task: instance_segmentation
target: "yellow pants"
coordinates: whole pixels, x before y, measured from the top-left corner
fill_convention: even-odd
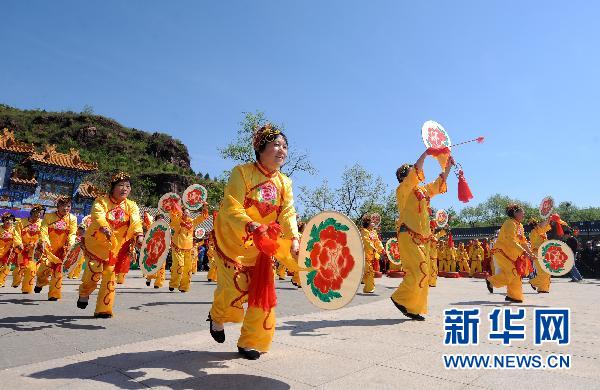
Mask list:
[[[37,267],[36,261],[31,260],[24,266],[16,266],[13,271],[13,282],[12,286],[17,288],[20,284],[23,293],[32,293],[35,282],[35,278]]]
[[[124,284],[125,280],[126,273],[120,273],[116,274],[116,284]]]
[[[452,260],[448,261],[448,272],[457,272],[457,264],[456,260]]]
[[[198,263],[198,259],[197,254],[196,256],[192,256],[191,267],[191,271],[192,275],[196,273],[197,271]]]
[[[214,259],[210,260],[209,261],[209,269],[208,273],[207,278],[209,281],[215,281],[215,283],[218,279],[217,268],[216,263]]]
[[[300,282],[299,273],[298,271],[295,271],[292,277],[292,283],[293,283],[298,286],[301,286]]]
[[[62,267],[58,266],[51,267],[52,265],[48,260],[40,262],[36,276],[37,278],[36,283],[36,287],[43,287],[49,284],[49,293],[47,297],[61,299],[62,280],[63,276],[62,271]]]
[[[482,272],[482,264],[481,260],[473,260],[471,264],[471,270],[470,275],[473,276],[473,274]]]
[[[460,263],[460,271],[462,272],[466,272],[470,273],[470,268],[467,260],[461,260]]]
[[[169,286],[171,288],[177,288],[182,292],[187,292],[190,288],[191,274],[191,250],[181,250],[176,248],[172,248],[172,265],[170,271],[171,274]]]
[[[154,279],[154,287],[158,288],[162,287],[163,284],[165,280],[166,268],[166,262],[164,262],[162,266],[157,273],[151,276],[147,276],[145,279],[150,280]]]
[[[3,287],[5,283],[6,278],[10,272],[10,264],[6,263],[8,264],[0,264],[0,287]]]
[[[232,322],[237,323],[243,322],[240,337],[237,342],[238,347],[257,350],[261,352],[267,352],[270,348],[275,328],[276,317],[274,308],[268,313],[259,308],[253,307],[249,308],[244,312],[243,304],[247,302],[247,293],[250,280],[250,270],[239,270],[230,265],[226,265],[222,259],[217,255],[215,261],[217,265],[218,281],[210,314],[213,321],[220,323]]]
[[[544,292],[549,292],[550,288],[551,280],[551,276],[542,270],[543,265],[539,263],[538,259],[536,257],[535,261],[535,265],[537,276],[530,281],[531,285],[539,291]],[[533,252],[537,254],[537,251]]]
[[[286,267],[282,264],[280,263],[277,268],[277,275],[280,280],[285,280],[287,275],[287,271]]]
[[[438,269],[438,263],[437,258],[430,258],[430,262],[429,267],[430,268],[429,285],[431,287],[436,287],[437,283]]]
[[[409,313],[416,314],[427,314],[427,305],[429,285],[428,282],[430,272],[429,269],[429,251],[426,245],[423,244],[417,245],[407,231],[398,233],[398,244],[400,255],[403,261],[403,267],[406,273],[405,277],[400,285],[392,295],[392,299],[397,303],[405,307]]]
[[[363,288],[363,293],[373,293],[375,290],[374,274],[374,270],[372,264],[372,260],[366,258],[365,263],[365,268],[363,278],[364,287]]]
[[[507,296],[517,300],[523,300],[522,285],[521,278],[517,271],[513,262],[500,253],[496,253],[494,256],[494,264],[498,267],[495,271],[495,274],[487,279],[492,284],[494,288],[507,287]]]
[[[81,257],[77,264],[72,271],[68,274],[68,278],[71,279],[79,279],[82,269],[85,258],[82,255]]]
[[[115,266],[100,262],[89,260],[82,278],[82,282],[79,288],[79,297],[89,297],[96,288],[99,281],[101,283],[96,302],[95,314],[113,314],[112,310],[115,298],[115,284],[116,276],[114,270]]]

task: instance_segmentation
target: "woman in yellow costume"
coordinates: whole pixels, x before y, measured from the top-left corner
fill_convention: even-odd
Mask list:
[[[484,250],[480,241],[475,239],[471,255],[471,271],[470,275],[472,276],[476,273],[480,273],[483,272],[482,266],[482,262],[484,257]]]
[[[424,181],[423,164],[425,159],[432,150],[431,148],[422,154],[414,165],[405,164],[396,170],[396,175],[399,182],[396,192],[397,206],[399,213],[398,245],[403,266],[406,274],[402,282],[391,298],[395,306],[406,316],[414,320],[422,321],[426,319],[420,314],[426,314],[429,285],[428,281],[430,273],[429,266],[429,242],[432,236],[429,220],[429,204],[432,197],[446,192],[446,182],[447,176],[454,162],[450,155],[444,170],[434,182],[421,186],[420,183]]]
[[[209,269],[207,275],[207,280],[210,282],[217,282],[217,273],[216,256],[215,249],[212,237],[213,233],[211,232],[209,236],[206,239],[207,251],[208,265]]]
[[[0,288],[4,286],[6,278],[10,271],[11,261],[13,257],[15,236],[15,228],[14,224],[15,218],[11,213],[6,212],[2,215],[1,220],[2,224],[0,227]]]
[[[180,210],[173,210],[170,214],[170,225],[173,232],[171,242],[171,247],[172,263],[170,271],[170,277],[169,290],[173,292],[176,287],[182,292],[187,292],[190,288],[192,260],[193,237],[195,228],[208,218],[208,211],[206,203],[202,213],[195,218],[191,218],[189,210],[185,207]]]
[[[68,279],[79,279],[82,269],[85,258],[82,255],[81,257],[77,264],[73,269],[67,276]],[[85,233],[86,228],[85,224],[82,223],[78,225],[75,241],[80,243],[82,238]]]
[[[459,267],[460,272],[465,272],[470,274],[469,257],[468,251],[465,247],[464,243],[460,242],[459,245],[458,251]]]
[[[34,256],[34,252],[39,249],[38,247],[40,236],[41,216],[44,211],[43,205],[35,205],[30,212],[30,216],[26,219],[20,219],[15,228],[15,240],[14,244],[19,253],[17,264],[13,271],[13,282],[12,287],[16,288],[22,283],[22,293],[27,294],[32,293],[35,282],[35,276],[37,269],[37,265]]]
[[[238,352],[247,359],[258,359],[261,353],[269,351],[275,328],[275,311],[276,299],[272,266],[275,257],[293,271],[299,270],[296,261],[299,249],[296,213],[294,206],[291,180],[279,171],[287,157],[287,138],[279,129],[269,123],[254,132],[252,140],[257,162],[237,166],[233,169],[224,193],[224,198],[214,225],[213,236],[218,277],[213,304],[208,318],[211,336],[220,344],[225,341],[224,322],[243,322],[238,343]],[[245,313],[242,305],[246,302],[248,306]]]
[[[438,261],[439,253],[438,249],[439,243],[439,239],[445,234],[445,230],[436,230],[437,224],[434,220],[430,220],[430,227],[433,233],[429,245],[429,257],[430,261],[429,266],[430,268],[429,287],[436,287],[439,268],[438,267]]]
[[[457,271],[458,250],[455,246],[453,242],[452,244],[448,244],[447,249],[447,254],[448,272],[457,272]]]
[[[539,248],[543,242],[547,240],[547,234],[551,227],[548,219],[540,222],[534,219],[529,223],[533,226],[529,236],[529,237],[533,254],[537,254]],[[539,293],[549,293],[551,281],[551,276],[542,270],[542,266],[536,255],[535,259],[536,277],[530,280],[530,284],[534,290],[535,290]]]
[[[524,261],[524,257],[535,258],[525,237],[522,222],[524,215],[524,211],[522,207],[515,204],[511,204],[506,209],[506,213],[509,218],[505,221],[500,230],[499,234],[492,251],[496,270],[494,275],[486,279],[486,285],[490,293],[493,293],[493,288],[507,287],[507,293],[505,300],[511,302],[522,303],[523,299],[521,275],[517,272],[517,261]]]
[[[47,213],[44,217],[41,224],[41,232],[40,243],[43,254],[37,272],[37,279],[34,291],[39,294],[42,290],[43,286],[49,285],[48,301],[56,301],[61,298],[62,280],[63,276],[62,269],[62,263],[70,247],[74,244],[77,230],[77,219],[71,212],[71,198],[66,196],[62,196],[57,199],[57,211],[52,213]]]
[[[363,289],[363,293],[374,293],[375,289],[374,274],[375,271],[373,267],[374,262],[379,260],[380,254],[384,249],[382,244],[378,236],[372,216],[367,214],[363,217],[360,231],[363,244],[365,261],[365,269],[363,277],[363,281],[364,285]]]
[[[99,318],[109,318],[113,316],[113,308],[115,296],[115,268],[121,266],[123,262],[130,262],[134,245],[141,246],[143,239],[143,232],[139,209],[136,203],[128,198],[131,191],[131,183],[129,174],[121,172],[111,178],[109,195],[96,198],[92,207],[91,218],[91,223],[82,241],[82,249],[87,260],[87,264],[79,290],[78,308],[83,309],[87,307],[90,295],[96,288],[99,281],[101,283],[95,308],[94,317]]]

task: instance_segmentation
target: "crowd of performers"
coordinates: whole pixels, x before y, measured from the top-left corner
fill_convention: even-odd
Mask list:
[[[210,267],[208,279],[216,282],[212,306],[208,315],[211,336],[219,343],[225,342],[225,323],[242,323],[237,345],[239,353],[247,359],[257,359],[270,349],[276,325],[274,279],[293,275],[291,282],[300,287],[298,260],[299,242],[303,227],[297,220],[291,180],[279,170],[287,159],[287,137],[275,126],[268,124],[256,130],[253,139],[256,161],[234,167],[224,191],[224,197],[206,242]],[[78,278],[85,261],[85,267],[78,290],[77,308],[85,309],[93,292],[99,288],[93,316],[100,318],[112,318],[117,284],[123,283],[136,249],[142,245],[143,236],[151,221],[140,216],[138,205],[129,198],[132,183],[128,174],[120,173],[111,178],[108,194],[95,199],[89,226],[77,224],[75,216],[70,213],[71,199],[65,196],[58,199],[55,212],[45,214],[42,206],[33,207],[28,218],[17,221],[11,214],[3,214],[0,229],[0,288],[14,263],[13,287],[21,287],[22,293],[40,292],[48,285],[48,301],[58,301],[61,297],[63,260],[69,248],[79,241],[83,253],[82,260],[67,277]],[[522,226],[524,211],[519,205],[507,207],[507,218],[494,243],[475,240],[457,246],[431,221],[430,200],[447,192],[446,180],[454,161],[448,152],[441,174],[425,185],[423,163],[429,155],[439,156],[442,151],[429,148],[412,164],[403,164],[396,172],[398,183],[396,194],[398,212],[397,237],[404,278],[391,297],[394,306],[410,319],[423,321],[428,308],[429,287],[436,287],[438,275],[460,272],[466,277],[483,273],[488,290],[506,288],[506,301],[523,302],[522,278],[530,261],[537,262],[535,254],[552,225],[560,227],[560,219],[537,221],[527,240]],[[197,268],[197,248],[202,243],[194,240],[194,229],[208,217],[207,205],[195,219],[185,207],[170,212],[169,218],[172,231],[171,264],[169,290],[189,291],[191,275]],[[364,293],[375,292],[375,273],[379,271],[379,260],[384,251],[372,216],[364,216],[360,228],[365,258]],[[540,293],[550,292],[550,277],[541,271],[529,283]],[[161,270],[145,281],[149,287],[154,279],[154,288],[163,287],[166,264]]]

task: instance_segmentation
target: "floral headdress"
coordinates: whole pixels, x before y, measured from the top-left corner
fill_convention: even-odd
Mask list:
[[[110,181],[110,185],[112,186],[119,182],[124,181],[130,181],[131,178],[130,175],[124,172],[119,172],[111,177]]]
[[[278,135],[282,134],[281,130],[275,126],[270,123],[268,123],[259,128],[258,127],[254,129],[252,140],[254,150],[257,151],[264,145],[268,143],[273,142]]]

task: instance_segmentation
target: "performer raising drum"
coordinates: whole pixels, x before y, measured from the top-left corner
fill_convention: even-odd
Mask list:
[[[396,172],[396,176],[399,182],[396,192],[396,197],[399,214],[398,246],[406,275],[401,284],[391,297],[393,303],[404,315],[414,320],[422,321],[426,320],[421,314],[427,314],[427,302],[429,286],[429,242],[432,236],[429,220],[429,206],[431,197],[446,192],[446,180],[454,161],[450,155],[445,168],[434,182],[421,186],[420,183],[424,181],[423,166],[424,161],[428,154],[437,150],[430,148],[422,154],[414,165],[404,164]]]
[[[253,144],[257,162],[237,166],[233,169],[224,193],[224,198],[215,221],[212,240],[215,247],[215,260],[218,275],[213,304],[208,318],[211,336],[221,344],[225,339],[223,324],[227,322],[243,322],[240,337],[237,344],[239,353],[247,359],[256,359],[269,350],[274,333],[276,300],[272,265],[275,257],[293,271],[298,268],[292,258],[297,258],[299,247],[296,214],[294,207],[291,180],[279,171],[287,157],[287,138],[279,129],[269,123],[256,130],[253,136]],[[242,305],[245,301],[249,304],[245,314]]]

